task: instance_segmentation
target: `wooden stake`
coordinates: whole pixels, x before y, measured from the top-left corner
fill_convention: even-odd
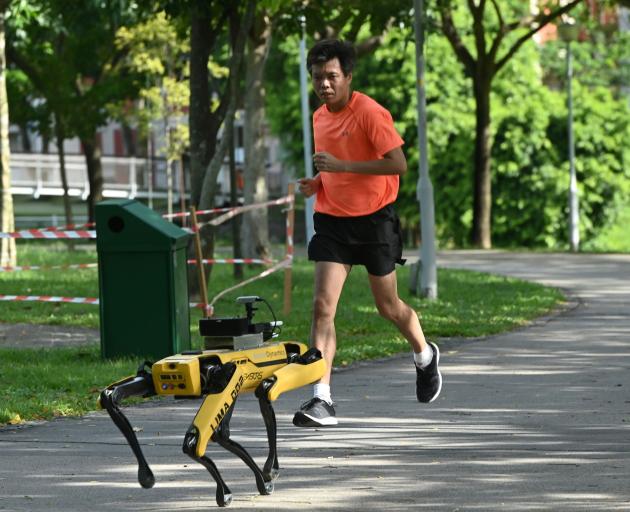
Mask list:
[[[196,214],[195,207],[192,205],[190,209],[191,213],[191,226],[193,230],[196,256],[196,261],[197,267],[201,301],[203,305],[203,315],[205,319],[212,315],[210,315],[208,305],[207,288],[205,276],[205,270],[203,262],[203,256],[201,246],[200,234]]]
[[[181,155],[178,161],[179,177],[179,184],[180,204],[180,208],[182,215],[186,209],[185,188],[184,165],[183,158]],[[187,223],[185,215],[182,218],[182,227],[185,227]]]
[[[295,211],[294,207],[295,203],[295,183],[289,183],[288,188],[288,195],[292,197],[292,201],[288,205],[286,223],[286,258],[291,260],[289,264],[285,269],[284,276],[284,304],[283,313],[286,318],[290,314],[292,305],[291,295],[292,291],[292,261],[294,252],[293,247],[294,215]]]

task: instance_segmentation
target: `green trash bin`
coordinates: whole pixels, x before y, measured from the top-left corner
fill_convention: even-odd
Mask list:
[[[123,356],[140,356],[155,360],[190,349],[190,317],[188,295],[186,250],[190,234],[165,220],[153,210],[136,201],[130,200],[106,200],[97,204],[95,209],[99,276],[99,292],[101,351],[104,358],[111,358]]]

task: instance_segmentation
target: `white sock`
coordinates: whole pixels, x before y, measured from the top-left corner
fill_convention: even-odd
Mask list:
[[[327,402],[330,405],[332,405],[331,390],[329,384],[322,383],[318,383],[314,385],[314,397],[315,397]]]
[[[422,369],[428,366],[431,362],[433,358],[434,352],[432,347],[427,344],[427,347],[419,353],[414,353],[414,362],[418,368]]]

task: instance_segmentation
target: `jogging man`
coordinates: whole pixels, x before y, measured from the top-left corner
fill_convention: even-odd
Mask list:
[[[307,197],[316,194],[314,221],[315,233],[308,247],[309,260],[315,261],[315,276],[311,344],[321,351],[328,367],[327,373],[314,387],[314,397],[302,405],[292,421],[298,427],[317,427],[337,424],[330,388],[331,371],[336,348],[335,316],[339,298],[346,279],[353,265],[364,265],[368,273],[369,283],[379,314],[394,323],[412,347],[417,376],[416,389],[417,400],[426,403],[435,400],[440,393],[442,380],[439,370],[439,349],[434,343],[426,342],[416,312],[398,297],[395,264],[404,264],[399,220],[393,206],[399,187],[399,177],[407,171],[407,163],[401,147],[404,143],[394,126],[391,114],[370,97],[351,89],[355,52],[351,44],[336,40],[321,40],[308,52],[307,65],[316,94],[323,103],[313,116],[315,151],[313,162],[318,173],[314,179],[299,179],[299,189]]]

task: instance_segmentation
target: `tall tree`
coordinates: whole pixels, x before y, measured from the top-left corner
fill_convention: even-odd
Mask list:
[[[49,131],[50,127],[50,115],[45,108],[45,102],[41,101],[41,97],[33,87],[30,81],[22,71],[8,67],[7,72],[7,87],[8,97],[11,113],[11,124],[18,127],[20,134],[22,148],[27,153],[32,151],[32,142],[30,132],[31,130],[42,131]]]
[[[244,55],[246,38],[254,15],[256,0],[247,0],[242,11],[237,2],[230,3],[229,8],[221,13],[221,18],[237,18],[238,22],[230,21],[231,34],[228,45],[231,49],[229,61],[229,74],[227,82],[222,90],[217,91],[210,88],[209,64],[210,52],[208,41],[214,41],[219,37],[217,26],[221,26],[213,16],[208,5],[204,2],[200,2],[194,7],[202,16],[202,22],[192,15],[191,39],[190,110],[189,123],[190,129],[191,189],[192,204],[202,209],[213,207],[217,190],[217,178],[228,150],[234,127],[234,118],[237,107],[237,98],[235,92],[234,81],[238,81]],[[202,251],[205,258],[212,258],[214,251],[214,228],[208,224],[202,230]],[[210,109],[208,97],[212,91],[222,98],[215,109]],[[216,140],[222,124],[224,135],[217,147]]]
[[[263,78],[272,38],[272,21],[268,10],[262,7],[257,13],[249,34],[245,61],[244,136],[245,167],[244,174],[244,200],[246,204],[266,201],[268,197],[265,138],[266,117],[265,112],[266,90]],[[241,239],[245,257],[269,258],[268,216],[266,209],[246,213],[243,220]]]
[[[199,201],[199,208],[207,208],[213,205],[217,189],[217,177],[223,163],[229,144],[229,137],[223,137],[218,147],[216,146],[216,136],[224,120],[223,133],[232,133],[234,124],[234,117],[237,107],[238,98],[233,94],[231,85],[233,81],[239,81],[242,64],[244,59],[247,36],[253,20],[257,0],[246,0],[243,13],[237,5],[226,14],[233,19],[230,23],[231,35],[231,55],[229,61],[229,75],[227,83],[223,89],[221,103],[209,118],[212,131],[205,131],[206,136],[212,132],[215,137],[215,141],[212,145],[213,150],[210,154],[210,158],[203,172]],[[199,87],[193,86],[192,66],[191,68],[191,111],[193,107],[193,92],[198,91]],[[191,123],[191,161],[193,156],[192,151],[193,142],[192,137],[193,127]],[[191,56],[194,51],[191,43]],[[208,64],[206,60],[206,77]],[[194,43],[194,37],[190,40]],[[223,115],[219,116],[222,110]]]
[[[7,53],[9,60],[24,72],[45,99],[51,111],[61,119],[66,129],[65,136],[78,136],[81,142],[86,162],[90,192],[88,199],[88,217],[93,220],[94,206],[102,198],[103,180],[100,145],[97,132],[108,120],[107,105],[122,98],[134,98],[139,87],[139,77],[124,71],[118,65],[129,49],[116,49],[114,42],[118,28],[125,24],[133,24],[140,15],[135,3],[126,1],[104,3],[99,0],[86,0],[78,6],[61,0],[33,0],[32,2],[19,4],[13,17]]]
[[[173,162],[179,162],[188,146],[189,137],[188,126],[183,120],[189,105],[188,57],[190,49],[188,35],[179,31],[175,20],[169,20],[163,10],[132,27],[121,27],[116,37],[116,47],[121,50],[128,49],[127,54],[120,64],[121,69],[144,76],[145,85],[139,91],[139,101],[131,102],[127,99],[111,106],[110,111],[115,118],[120,120],[125,127],[135,126],[141,138],[147,139],[157,122],[161,127],[155,131],[162,132],[161,154],[166,158],[167,169],[168,207],[170,214],[173,203],[172,196],[174,179],[172,174]]]
[[[268,199],[267,172],[267,154],[265,144],[267,138],[268,120],[266,108],[267,104],[267,83],[265,73],[272,42],[272,34],[278,26],[284,26],[280,32],[293,32],[297,26],[295,21],[300,15],[297,4],[288,0],[262,0],[257,3],[257,9],[248,38],[245,60],[245,89],[243,106],[245,122],[243,126],[245,163],[244,176],[244,199],[246,203],[263,202]],[[270,257],[268,218],[267,209],[244,214],[241,236],[245,257]],[[313,5],[306,8],[321,17],[319,1],[317,6]]]
[[[1,182],[0,205],[0,232],[14,232],[14,214],[11,190],[10,155],[9,134],[9,110],[6,83],[5,33],[5,16],[11,0],[0,0],[0,7],[0,164]],[[1,238],[0,243],[0,266],[16,266],[16,249],[15,240],[11,238]]]
[[[472,80],[472,89],[476,107],[475,145],[474,158],[474,197],[472,242],[480,248],[490,248],[492,244],[491,239],[491,207],[492,201],[491,178],[491,93],[493,81],[499,72],[521,47],[529,39],[546,25],[571,10],[584,0],[572,0],[559,7],[556,2],[545,2],[545,8],[535,15],[530,13],[528,4],[513,11],[511,15],[518,13],[515,19],[507,21],[505,13],[506,3],[498,0],[467,0],[466,4],[471,22],[466,28],[457,27],[453,17],[458,3],[451,0],[438,0],[437,6],[441,20],[441,28],[468,77]],[[468,46],[467,38],[463,34],[469,32],[472,36],[472,51]]]
[[[230,72],[226,83],[223,73],[216,74],[210,57],[217,52],[226,41],[225,26],[233,27],[235,23],[225,23],[232,17],[238,17],[243,1],[238,1],[223,3],[200,0],[191,0],[189,14],[191,27],[190,76],[190,106],[189,115],[190,147],[191,203],[197,206],[213,204],[216,184],[216,175],[211,186],[208,172],[212,159],[216,152],[219,130],[226,119],[232,98],[230,81],[236,79],[235,72],[239,70],[243,52],[232,52],[232,58],[229,66]],[[206,197],[212,191],[212,197]],[[216,100],[213,105],[213,96]]]
[[[59,167],[63,191],[63,201],[65,216],[65,222],[68,226],[73,223],[71,204],[65,161],[65,154],[63,144],[66,138],[66,129],[60,112],[50,112],[50,106],[33,85],[29,79],[21,70],[14,68],[7,71],[7,86],[9,102],[11,110],[11,124],[19,127],[21,138],[22,150],[27,153],[32,152],[31,135],[29,131],[33,130],[41,135],[42,139],[50,140],[54,131],[54,138],[58,149]],[[68,241],[68,248],[73,249],[73,241]]]

